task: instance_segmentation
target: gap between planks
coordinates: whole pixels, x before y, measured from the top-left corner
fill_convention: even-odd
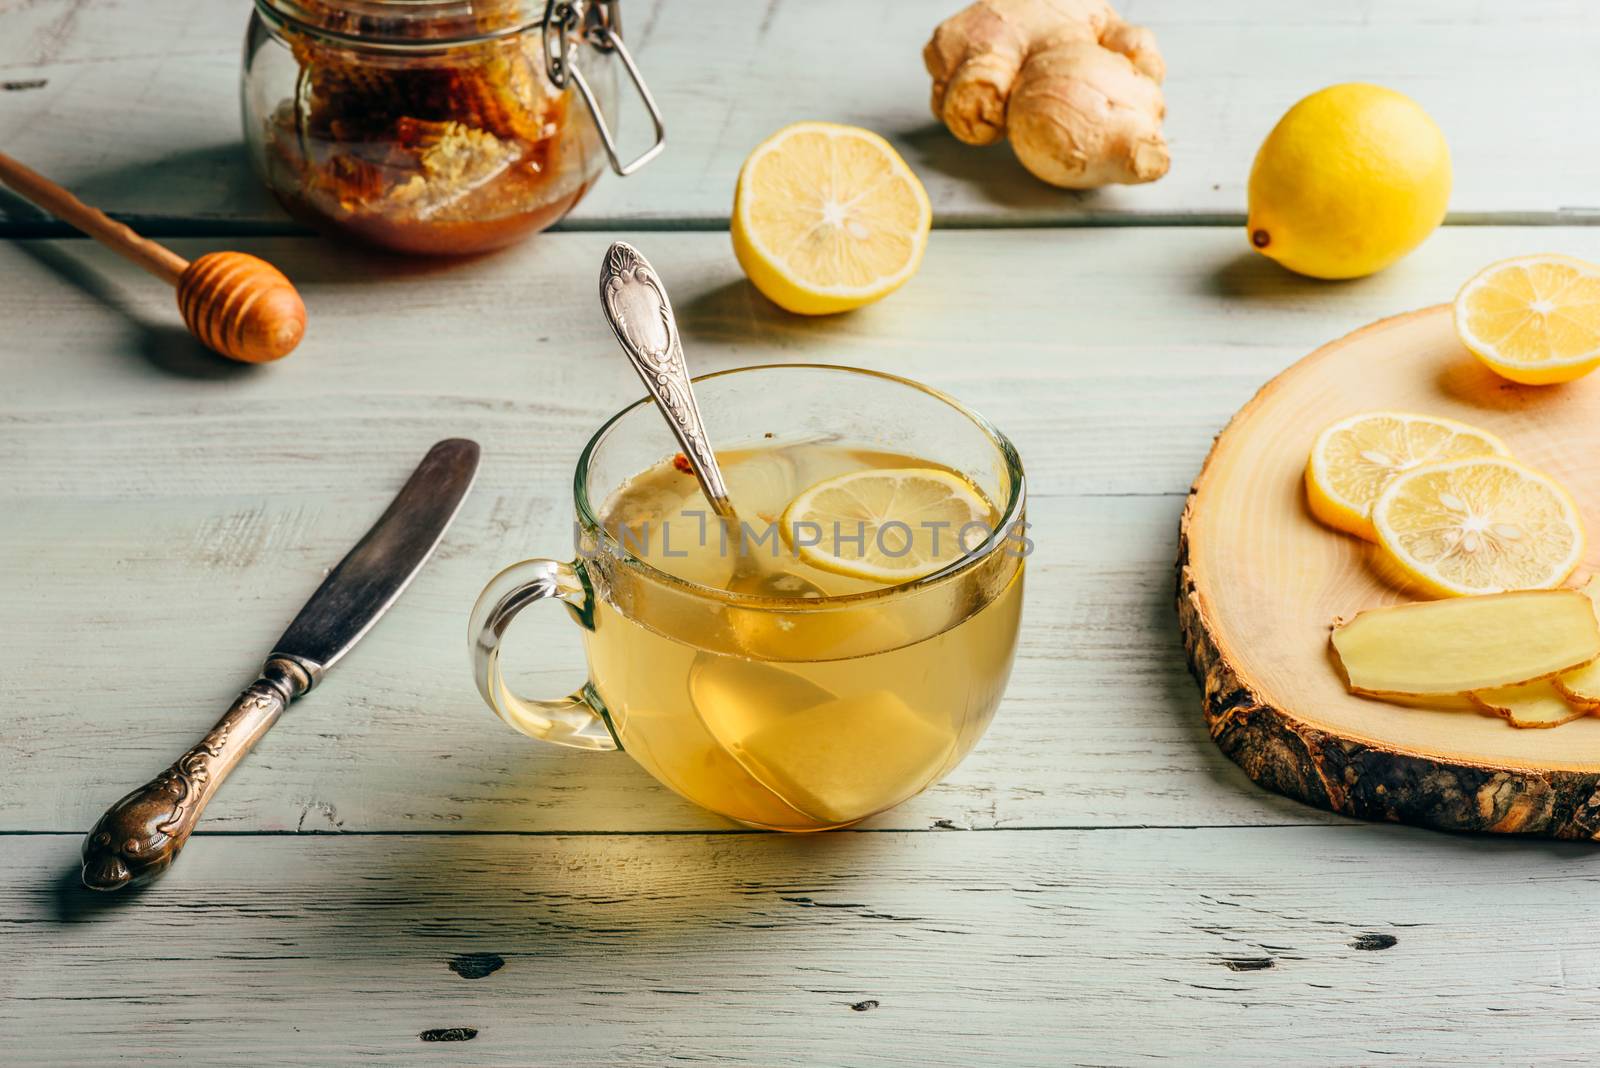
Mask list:
[[[1246,225],[1246,213],[1169,213],[1088,215],[1072,218],[1049,217],[1023,211],[1007,218],[957,214],[934,218],[935,231],[996,230],[1152,228],[1232,228]],[[290,220],[260,221],[141,215],[111,212],[109,216],[147,237],[162,239],[219,238],[316,237],[319,232]],[[549,228],[552,233],[659,232],[690,233],[720,233],[729,230],[728,216],[622,217],[604,219],[568,219]],[[1600,225],[1600,207],[1570,207],[1548,211],[1468,212],[1447,214],[1443,227],[1555,227]],[[86,236],[68,225],[50,218],[12,218],[0,213],[0,240],[82,239]]]

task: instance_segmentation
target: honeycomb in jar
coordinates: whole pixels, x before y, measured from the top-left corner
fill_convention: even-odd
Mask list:
[[[449,55],[410,65],[379,65],[366,57],[355,57],[348,51],[299,38],[293,48],[304,78],[303,101],[308,129],[318,133],[338,122],[348,130],[380,131],[402,118],[441,122],[452,121],[496,135],[534,143],[551,136],[548,102],[559,94],[543,75],[541,51],[536,41],[505,39],[464,47]]]
[[[545,77],[542,45],[535,33],[522,33],[420,56],[378,55],[298,33],[288,37],[300,70],[295,101],[275,115],[272,132],[279,160],[297,174],[305,194],[348,215],[369,213],[420,220],[470,202],[480,211],[493,204],[505,210],[536,197],[535,185],[548,179],[568,101]],[[405,31],[426,39],[430,24],[389,23],[317,0],[307,0],[319,26],[348,33]],[[481,0],[472,7],[472,26],[481,32],[509,27],[522,17],[522,5],[514,0]],[[504,189],[497,198],[491,185],[504,175]]]

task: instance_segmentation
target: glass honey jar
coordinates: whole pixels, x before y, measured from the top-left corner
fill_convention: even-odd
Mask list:
[[[242,83],[242,112],[247,144],[259,175],[291,214],[318,227],[389,249],[421,254],[466,254],[505,246],[554,224],[587,193],[608,163],[619,176],[634,172],[659,153],[665,143],[661,116],[621,37],[617,0],[257,0],[246,38]],[[653,145],[625,164],[613,138],[619,65],[641,97],[654,125]]]

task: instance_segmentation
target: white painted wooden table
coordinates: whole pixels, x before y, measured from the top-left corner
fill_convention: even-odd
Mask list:
[[[1316,345],[1378,317],[1449,298],[1466,274],[1496,257],[1548,248],[1600,259],[1600,146],[1588,132],[1600,18],[1581,0],[1517,3],[1125,2],[1168,52],[1173,174],[1154,186],[1074,196],[1035,185],[1006,154],[959,148],[926,116],[918,48],[950,3],[626,1],[630,36],[672,122],[669,153],[633,180],[607,179],[561,230],[501,255],[443,267],[342,250],[287,223],[243,165],[232,93],[245,4],[210,0],[0,1],[0,144],[186,252],[234,246],[274,259],[304,288],[313,323],[303,349],[280,367],[222,366],[186,339],[165,292],[130,267],[7,200],[0,264],[0,1062],[77,1064],[184,1059],[203,1064],[1252,1064],[1590,1061],[1600,1029],[1599,853],[1579,845],[1453,837],[1333,818],[1256,789],[1209,744],[1175,634],[1170,569],[1182,496],[1216,429],[1265,379]],[[677,800],[621,755],[588,755],[525,743],[482,710],[465,670],[464,615],[481,583],[505,562],[566,547],[568,473],[587,431],[639,391],[594,307],[599,254],[618,235],[640,244],[670,282],[699,368],[801,358],[888,368],[954,391],[1015,436],[1030,473],[1037,545],[1015,678],[991,733],[950,780],[857,830],[801,839],[748,833]],[[258,656],[432,440],[458,433],[484,443],[481,480],[435,560],[375,633],[265,740],[224,789],[176,868],[147,892],[103,900],[76,889],[75,851],[99,809],[187,747],[251,676]],[[1335,286],[1296,279],[1248,252],[1238,225],[1250,155],[1279,113],[1304,91],[1347,78],[1379,80],[1414,94],[1444,125],[1457,162],[1452,224],[1382,276]],[[805,322],[774,311],[742,281],[724,230],[734,173],[748,147],[782,122],[808,116],[860,122],[892,136],[929,183],[939,225],[920,276],[888,301],[847,317]],[[529,628],[553,650],[526,672],[530,687],[565,688],[581,671],[576,637],[553,617]]]

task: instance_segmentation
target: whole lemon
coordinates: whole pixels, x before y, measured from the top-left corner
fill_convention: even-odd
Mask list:
[[[1328,279],[1356,278],[1382,270],[1415,248],[1439,225],[1445,214],[1452,182],[1449,148],[1441,131],[1419,104],[1399,92],[1371,84],[1349,83],[1327,87],[1299,101],[1281,118],[1257,152],[1249,180],[1247,232],[1253,248],[1299,274]]]

